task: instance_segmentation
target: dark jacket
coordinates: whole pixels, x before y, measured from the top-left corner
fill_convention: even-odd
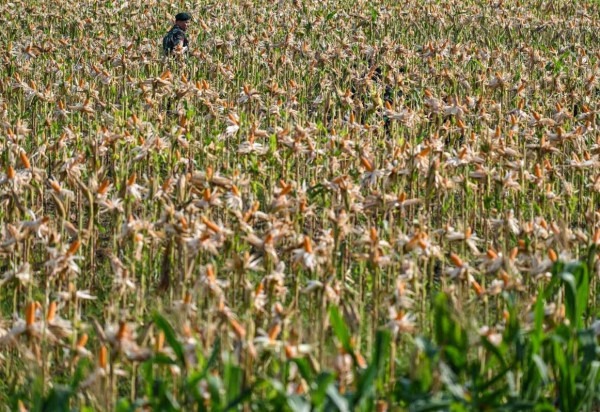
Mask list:
[[[163,39],[163,50],[166,55],[170,55],[178,44],[182,43],[183,47],[188,47],[188,40],[183,30],[177,26],[173,26],[173,27],[166,35]]]

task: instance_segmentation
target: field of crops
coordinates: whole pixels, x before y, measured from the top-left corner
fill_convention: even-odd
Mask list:
[[[599,278],[600,212],[600,3],[596,1],[457,1],[327,0],[166,2],[157,0],[103,1],[17,0],[0,4],[3,29],[0,44],[0,409],[8,411],[181,411],[204,410],[308,411],[487,410],[591,411],[600,409]],[[189,52],[163,58],[161,40],[180,10],[192,13]]]

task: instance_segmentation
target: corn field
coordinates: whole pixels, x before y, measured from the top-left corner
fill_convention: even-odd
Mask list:
[[[600,411],[600,260],[600,40],[600,2],[595,0],[333,1],[112,1],[16,0],[0,4],[3,30],[0,47],[0,406],[7,411],[565,411]],[[180,11],[190,12],[189,49],[163,57],[161,40]]]

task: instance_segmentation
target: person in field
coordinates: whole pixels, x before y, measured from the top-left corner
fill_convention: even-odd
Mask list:
[[[186,53],[188,49],[188,40],[186,33],[188,25],[191,19],[191,14],[184,12],[176,14],[175,18],[175,22],[173,26],[163,39],[163,50],[165,55],[169,56],[175,53]]]

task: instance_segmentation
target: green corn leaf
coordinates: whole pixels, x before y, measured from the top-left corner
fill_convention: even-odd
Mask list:
[[[134,410],[132,406],[128,400],[124,398],[120,399],[116,406],[116,412],[131,412]]]
[[[162,365],[173,365],[177,364],[177,362],[167,355],[163,353],[155,353],[150,360],[153,364]]]
[[[82,358],[78,363],[71,382],[71,388],[76,391],[80,384],[84,379],[86,375],[86,369],[88,369],[90,365],[90,360],[86,358]]]
[[[539,355],[535,354],[532,356],[532,360],[544,384],[548,384],[549,380],[549,377],[548,370],[547,366],[543,360]]]
[[[595,395],[597,397],[599,386],[599,381],[600,361],[594,361],[591,365],[589,370],[586,375],[584,380],[580,385],[581,391],[580,396],[577,397],[578,403],[577,410],[592,410]]]
[[[577,316],[578,322],[576,327],[581,328],[585,325],[583,323],[589,295],[589,281],[590,283],[588,268],[583,262],[579,262],[575,270],[575,274],[577,287],[577,294],[576,301],[578,302],[577,311]]]
[[[217,377],[210,374],[206,377],[206,381],[208,386],[208,390],[210,394],[213,410],[217,408],[218,406],[222,405],[222,401],[221,396],[223,386],[221,380]]]
[[[316,378],[312,384],[314,388],[311,392],[311,400],[314,406],[323,404],[329,389],[330,385],[334,385],[335,377],[332,373],[320,373]]]
[[[375,393],[376,379],[384,368],[385,362],[388,356],[391,339],[390,331],[384,330],[378,330],[376,336],[375,343],[370,363],[366,370],[361,374],[354,399],[354,405],[358,405],[365,398],[370,397]]]
[[[311,367],[307,359],[305,358],[295,358],[290,361],[297,365],[299,373],[305,381],[310,384],[313,380],[313,373],[311,369]]]
[[[571,273],[567,272],[561,272],[559,275],[565,286],[565,302],[566,316],[570,323],[573,327],[577,327],[580,322],[578,318],[578,314],[577,289],[575,276]]]
[[[173,350],[177,358],[181,365],[185,366],[185,359],[184,352],[182,344],[178,340],[174,330],[169,322],[159,313],[155,311],[153,318],[154,322],[159,329],[164,333],[166,341]]]
[[[515,367],[517,363],[513,363],[513,364],[505,366],[502,370],[490,379],[479,386],[478,389],[480,391],[484,391],[496,384],[506,377]]]
[[[243,377],[243,372],[240,367],[237,366],[230,363],[227,363],[225,368],[224,379],[226,390],[227,399],[230,401],[236,398],[241,392],[241,388]]]
[[[349,404],[348,400],[340,394],[338,390],[335,385],[332,383],[328,385],[326,393],[328,398],[337,409],[340,412],[350,412]]]
[[[73,391],[70,387],[59,385],[57,385],[51,389],[47,397],[44,399],[41,410],[44,412],[69,412],[70,408],[69,404],[71,396],[73,395]]]
[[[351,336],[348,328],[339,312],[339,308],[332,306],[329,311],[331,325],[337,338],[340,342],[345,350],[349,353],[353,353],[353,351],[350,339]]]
[[[541,345],[543,337],[543,326],[545,313],[544,310],[544,299],[541,298],[542,294],[541,289],[538,293],[534,311],[534,327],[530,337],[532,344],[532,351],[535,355],[539,352]]]
[[[224,410],[227,411],[236,410],[240,409],[238,407],[242,405],[244,402],[248,401],[251,397],[255,387],[251,385],[251,387],[246,388],[234,399],[226,406]]]
[[[295,394],[287,397],[287,404],[293,412],[310,412],[311,408],[310,403],[305,400],[305,399],[298,395]]]
[[[482,337],[481,340],[482,346],[490,353],[499,361],[501,366],[504,368],[506,367],[506,362],[500,346],[502,345],[502,343],[498,346],[495,345],[490,342],[486,337]]]

